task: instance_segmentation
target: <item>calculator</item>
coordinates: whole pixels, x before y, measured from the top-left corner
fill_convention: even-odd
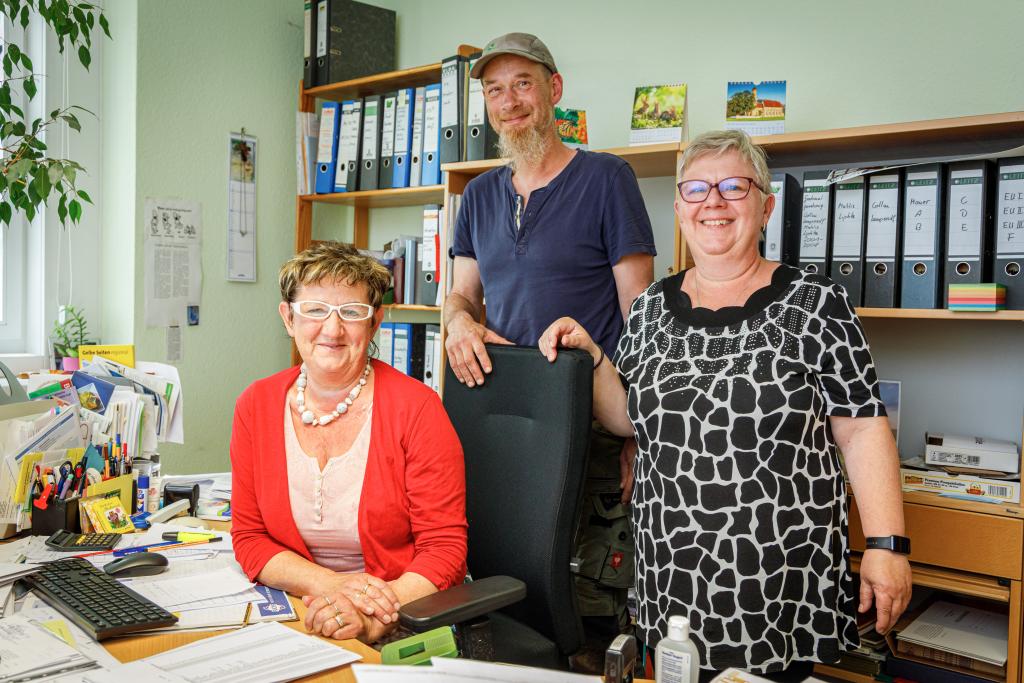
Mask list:
[[[96,533],[80,534],[65,530],[59,530],[45,541],[45,545],[57,551],[70,552],[101,551],[113,549],[121,538],[121,534],[111,533]]]

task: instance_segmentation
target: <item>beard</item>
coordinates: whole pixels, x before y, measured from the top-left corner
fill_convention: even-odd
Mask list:
[[[536,166],[541,162],[552,144],[551,132],[555,126],[554,107],[548,107],[541,120],[530,126],[505,130],[499,133],[498,150],[501,157],[510,159],[513,169],[519,165]]]

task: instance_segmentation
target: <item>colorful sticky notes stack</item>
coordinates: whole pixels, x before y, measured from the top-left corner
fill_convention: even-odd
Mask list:
[[[948,309],[952,311],[965,311],[980,312],[996,311],[1005,309],[1006,289],[1003,285],[992,283],[984,283],[980,284],[949,284],[949,300]]]

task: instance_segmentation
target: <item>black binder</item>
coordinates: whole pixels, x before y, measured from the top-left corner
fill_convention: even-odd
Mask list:
[[[931,164],[907,168],[904,184],[902,239],[903,247],[900,307],[907,308],[934,309],[942,307],[943,297],[943,257],[942,250],[945,220],[946,167],[942,164]]]
[[[463,137],[466,75],[468,62],[465,57],[456,55],[442,60],[441,100],[440,123],[441,127],[440,162],[442,164],[464,160]]]
[[[810,273],[825,275],[827,266],[831,234],[832,185],[828,182],[829,171],[809,171],[804,173],[800,234],[797,255],[799,267]]]
[[[491,125],[487,114],[482,79],[468,78],[466,101],[466,152],[465,157],[467,161],[498,158],[498,135]],[[473,66],[483,52],[477,52],[469,57],[467,75],[472,70]]]
[[[363,119],[361,149],[361,160],[359,176],[359,190],[363,191],[379,189],[379,165],[382,124],[382,95],[364,97],[363,104]]]
[[[944,271],[945,283],[944,304],[948,306],[948,285],[991,282],[991,270],[993,250],[993,220],[995,183],[993,179],[993,163],[986,160],[952,162],[948,166],[949,178],[947,188],[947,220],[944,246],[946,263]]]
[[[775,205],[765,230],[765,238],[762,244],[762,255],[769,260],[777,261],[796,267],[798,264],[802,198],[799,182],[791,175],[787,173],[772,174],[771,190],[775,197]]]
[[[1024,265],[1024,157],[999,159],[997,195],[995,253],[994,281],[1006,287],[1006,308],[1013,310],[1024,310],[1024,275],[1021,270]]]
[[[324,39],[325,44],[322,48],[318,38],[318,45],[315,81],[317,85],[324,85],[395,70],[395,52],[396,12],[353,0],[318,0],[317,35]]]
[[[361,162],[362,122],[363,101],[359,99],[344,101],[342,107],[342,118],[340,126],[338,167],[336,172],[335,191],[356,192],[359,188],[359,174]]]
[[[835,183],[833,209],[833,234],[829,267],[829,277],[844,288],[852,305],[857,306],[863,305],[863,294],[867,206],[867,184],[864,177],[860,176]]]
[[[304,33],[303,52],[304,56],[303,87],[307,89],[315,86],[316,44],[317,37],[316,26],[317,11],[314,5],[314,0],[305,0],[304,7]]]
[[[900,300],[899,260],[901,251],[900,219],[902,212],[902,170],[886,170],[867,176],[868,193],[867,214],[867,237],[865,257],[864,307],[895,308]]]
[[[381,138],[379,161],[379,172],[378,189],[389,189],[393,187],[394,147],[395,128],[397,107],[397,92],[391,92],[382,96],[383,107],[382,111]]]

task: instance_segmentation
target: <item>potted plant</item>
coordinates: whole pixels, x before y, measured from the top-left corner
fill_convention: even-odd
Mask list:
[[[53,344],[55,355],[55,360],[64,371],[74,371],[79,369],[78,349],[80,345],[93,343],[88,340],[88,333],[87,322],[83,312],[73,306],[69,305],[63,308],[63,315],[54,323],[53,336]]]

